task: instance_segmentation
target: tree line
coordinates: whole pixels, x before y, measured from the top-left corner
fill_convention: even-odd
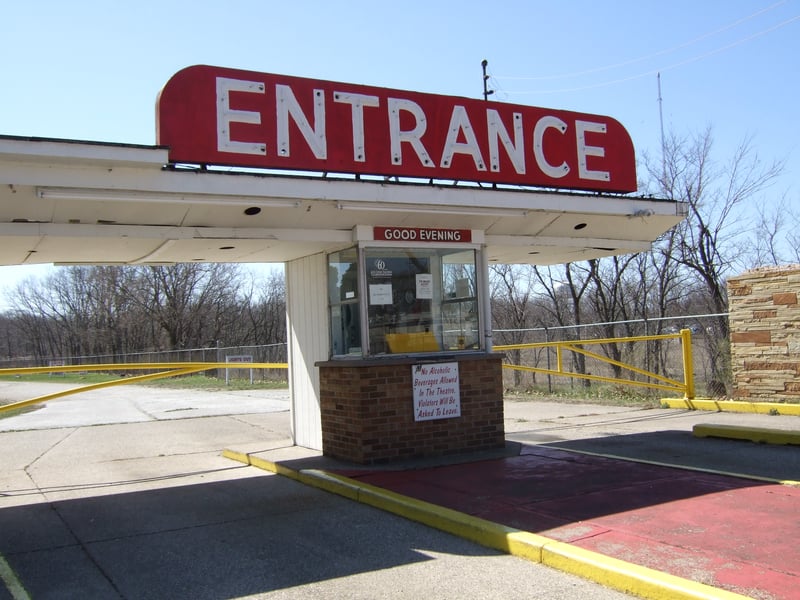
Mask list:
[[[683,201],[687,208],[686,218],[654,242],[651,252],[569,263],[551,267],[498,265],[491,267],[492,305],[496,344],[515,344],[544,340],[531,338],[531,331],[566,327],[570,338],[604,338],[662,334],[679,326],[690,326],[702,345],[704,377],[713,394],[729,393],[731,385],[726,279],[754,267],[800,262],[800,215],[782,192],[770,189],[784,168],[780,162],[762,163],[749,140],[743,141],[725,161],[715,160],[712,131],[707,129],[696,136],[681,138],[673,135],[666,139],[659,157],[644,156],[640,189],[644,194]],[[665,345],[652,344],[638,362],[656,373],[669,375]],[[605,356],[622,361],[633,354],[633,345],[616,343],[603,345]],[[668,317],[711,315],[688,324]],[[586,373],[583,355],[575,355],[577,372]],[[515,372],[515,384],[519,384],[522,374]],[[632,217],[630,227],[635,227],[637,217]]]
[[[282,272],[275,272],[264,278],[256,278],[236,264],[186,263],[171,265],[145,266],[76,266],[60,268],[40,281],[25,282],[17,286],[8,300],[13,309],[0,316],[0,332],[4,333],[6,357],[31,356],[40,361],[52,357],[106,356],[111,359],[132,353],[226,346],[245,346],[286,343],[285,284]]]
[[[604,258],[554,266],[493,265],[489,272],[495,345],[539,341],[531,337],[530,331],[572,327],[571,337],[600,338],[662,333],[673,324],[665,318],[709,313],[696,333],[703,336],[708,379],[725,388],[730,387],[726,278],[756,266],[800,262],[800,217],[784,195],[769,189],[783,169],[780,163],[763,164],[747,139],[723,162],[714,159],[711,129],[692,137],[666,139],[659,157],[642,156],[640,191],[647,195],[684,201],[688,210],[685,220],[656,240],[650,252]],[[0,316],[0,330],[6,343],[1,353],[7,357],[118,356],[141,351],[286,343],[285,284],[282,271],[258,280],[237,265],[192,263],[175,265],[64,267],[42,280],[17,286],[8,299],[12,309]],[[645,358],[651,371],[667,372],[667,356],[656,346]],[[633,351],[624,344],[607,344],[602,351],[615,360],[623,360]],[[578,355],[576,369],[586,369]],[[631,217],[632,228],[639,217]]]

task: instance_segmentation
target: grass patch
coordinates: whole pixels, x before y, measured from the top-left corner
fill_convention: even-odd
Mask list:
[[[251,384],[249,379],[230,379],[227,385],[224,379],[206,376],[201,374],[166,378],[151,381],[144,384],[149,387],[204,390],[209,391],[263,389],[288,389],[288,383],[283,380],[256,380]]]
[[[33,406],[27,406],[20,408],[12,410],[4,411],[0,412],[0,419],[2,419],[20,415],[37,410],[41,407],[35,405]],[[0,406],[4,402],[0,401]]]
[[[154,380],[138,384],[150,387],[182,389],[208,390],[212,391],[225,390],[260,389],[285,389],[289,386],[285,380],[269,380],[255,381],[251,384],[249,379],[231,379],[228,386],[223,379],[200,375],[177,376]],[[85,373],[66,373],[61,375],[39,374],[0,377],[0,381],[9,381],[89,385],[97,383],[103,383],[120,379],[120,374],[97,372],[87,372]],[[145,373],[137,371],[132,372],[130,376]]]
[[[1,376],[0,381],[34,382],[37,383],[51,383],[85,385],[96,383],[101,383],[118,379],[120,375],[100,372],[78,372],[76,373],[53,374],[43,373],[7,376]]]
[[[587,403],[613,406],[647,408],[657,408],[661,406],[661,396],[638,393],[635,389],[618,385],[593,385],[589,387],[575,386],[553,387],[552,392],[545,386],[540,387],[536,386],[523,389],[506,389],[504,393],[504,399],[519,401],[545,401],[572,404],[582,404]]]

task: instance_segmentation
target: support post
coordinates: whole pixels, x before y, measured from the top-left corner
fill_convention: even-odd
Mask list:
[[[681,337],[685,391],[685,398],[691,400],[695,398],[695,393],[693,369],[692,348],[691,330],[687,329],[680,330]]]

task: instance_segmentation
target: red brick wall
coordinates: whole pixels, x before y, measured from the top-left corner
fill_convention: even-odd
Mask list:
[[[492,354],[466,357],[449,358],[441,362],[459,362],[461,417],[416,422],[414,418],[412,379],[412,365],[426,361],[411,358],[352,361],[330,361],[319,363],[323,455],[362,464],[371,464],[413,458],[445,455],[501,447],[505,444],[502,384],[502,355]]]

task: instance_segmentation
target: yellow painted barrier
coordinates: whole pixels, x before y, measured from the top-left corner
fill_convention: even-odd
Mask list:
[[[0,413],[17,409],[70,395],[92,390],[119,385],[132,384],[163,378],[190,374],[218,368],[283,369],[289,368],[287,363],[264,363],[176,362],[174,363],[137,363],[51,366],[47,367],[32,367],[0,369],[0,376],[10,376],[36,374],[99,371],[106,372],[140,370],[153,370],[157,372],[131,377],[124,377],[114,380],[75,387],[30,399],[0,406]]]
[[[791,430],[722,424],[706,424],[700,423],[693,426],[693,437],[711,437],[751,441],[757,443],[780,445],[800,445],[800,430]]]
[[[694,378],[692,365],[691,330],[685,329],[678,333],[643,336],[631,336],[627,337],[545,342],[525,344],[497,345],[492,348],[496,351],[503,351],[544,348],[554,348],[556,352],[556,369],[548,369],[503,363],[503,368],[563,377],[568,377],[610,383],[642,387],[680,393],[687,399],[693,399],[695,395]],[[585,349],[584,346],[617,343],[642,342],[675,339],[681,341],[684,380],[680,381],[634,366]],[[563,352],[580,354],[606,364],[612,365],[649,378],[656,381],[641,381],[581,373],[565,370],[563,364]]]
[[[759,402],[732,400],[724,400],[704,398],[687,399],[662,399],[662,407],[717,412],[730,412],[789,416],[800,416],[800,403],[789,403]]]

